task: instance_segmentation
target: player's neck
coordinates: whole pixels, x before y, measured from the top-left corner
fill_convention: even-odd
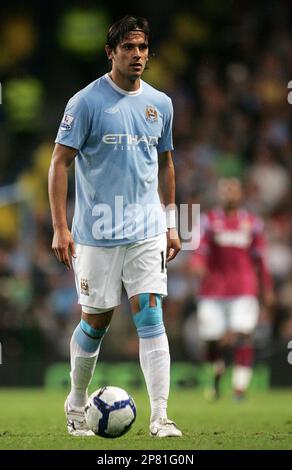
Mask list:
[[[139,76],[136,79],[132,80],[124,76],[123,76],[116,71],[113,70],[108,74],[111,80],[120,88],[125,91],[130,92],[138,91],[139,90],[141,85]]]

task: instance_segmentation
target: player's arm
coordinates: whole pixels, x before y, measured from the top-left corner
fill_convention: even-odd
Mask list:
[[[77,153],[76,149],[59,144],[56,144],[53,153],[49,170],[48,183],[49,197],[54,233],[52,245],[52,248],[58,260],[64,264],[68,269],[72,268],[71,256],[75,256],[74,244],[71,233],[68,227],[66,211],[67,205],[68,174],[68,170]]]
[[[161,202],[165,205],[167,212],[167,262],[175,258],[175,257],[181,248],[181,244],[175,224],[175,171],[171,151],[166,151],[159,154],[159,171],[158,175],[159,185],[159,191]]]
[[[191,254],[190,259],[189,268],[191,273],[195,275],[199,280],[203,280],[207,276],[208,272],[208,259],[210,251],[210,233],[208,216],[204,213],[201,218],[200,225],[201,234],[200,237],[200,244],[198,248]]]
[[[195,275],[198,279],[202,280],[207,276],[208,272],[206,257],[200,252],[201,253],[197,252],[195,254],[191,255],[190,262],[190,266],[189,266],[191,273]]]

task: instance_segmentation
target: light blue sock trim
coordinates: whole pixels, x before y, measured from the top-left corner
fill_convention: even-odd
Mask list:
[[[98,348],[104,335],[104,334],[98,337],[94,338],[85,333],[81,327],[81,321],[76,328],[73,334],[73,336],[78,345],[86,352],[88,353],[92,353],[98,350]],[[101,330],[94,330],[96,331],[100,331],[101,333]]]
[[[159,323],[161,324],[150,326],[146,326],[139,328],[137,328],[138,336],[141,338],[149,338],[159,336],[164,334],[165,332],[165,328],[163,323]]]
[[[165,332],[163,321],[162,309],[161,304],[161,296],[156,294],[156,307],[149,307],[150,294],[146,293],[147,294],[139,294],[139,301],[140,311],[133,316],[133,319],[136,326],[139,337],[143,338],[150,337],[158,336],[164,334]]]
[[[90,324],[85,321],[86,320],[81,319],[80,325],[83,331],[88,335],[93,338],[99,338],[103,337],[106,332],[107,329],[105,328],[97,329],[93,328]]]

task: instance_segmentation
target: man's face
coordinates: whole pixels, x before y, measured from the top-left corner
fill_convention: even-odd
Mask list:
[[[235,208],[239,206],[242,200],[243,194],[241,182],[236,178],[225,178],[227,179],[221,178],[218,183],[218,194],[220,202],[223,207],[231,208]]]
[[[130,31],[123,39],[114,50],[107,49],[108,58],[112,60],[112,69],[116,71],[123,76],[131,80],[135,80],[141,76],[145,68],[148,58],[148,41],[144,33],[139,31]]]

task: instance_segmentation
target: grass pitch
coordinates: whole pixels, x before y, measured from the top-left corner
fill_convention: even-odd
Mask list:
[[[251,392],[245,402],[239,403],[233,401],[229,391],[219,402],[206,402],[201,391],[173,389],[169,402],[169,416],[177,422],[185,435],[181,438],[155,439],[148,435],[148,415],[149,411],[148,398],[145,392],[140,390],[129,390],[137,403],[137,419],[129,433],[117,439],[106,439],[98,437],[89,437],[77,438],[71,437],[66,433],[63,405],[66,394],[62,391],[39,389],[0,389],[0,449],[54,449],[135,450],[179,450],[220,449],[224,450],[239,449],[292,449],[292,390],[261,392]]]

